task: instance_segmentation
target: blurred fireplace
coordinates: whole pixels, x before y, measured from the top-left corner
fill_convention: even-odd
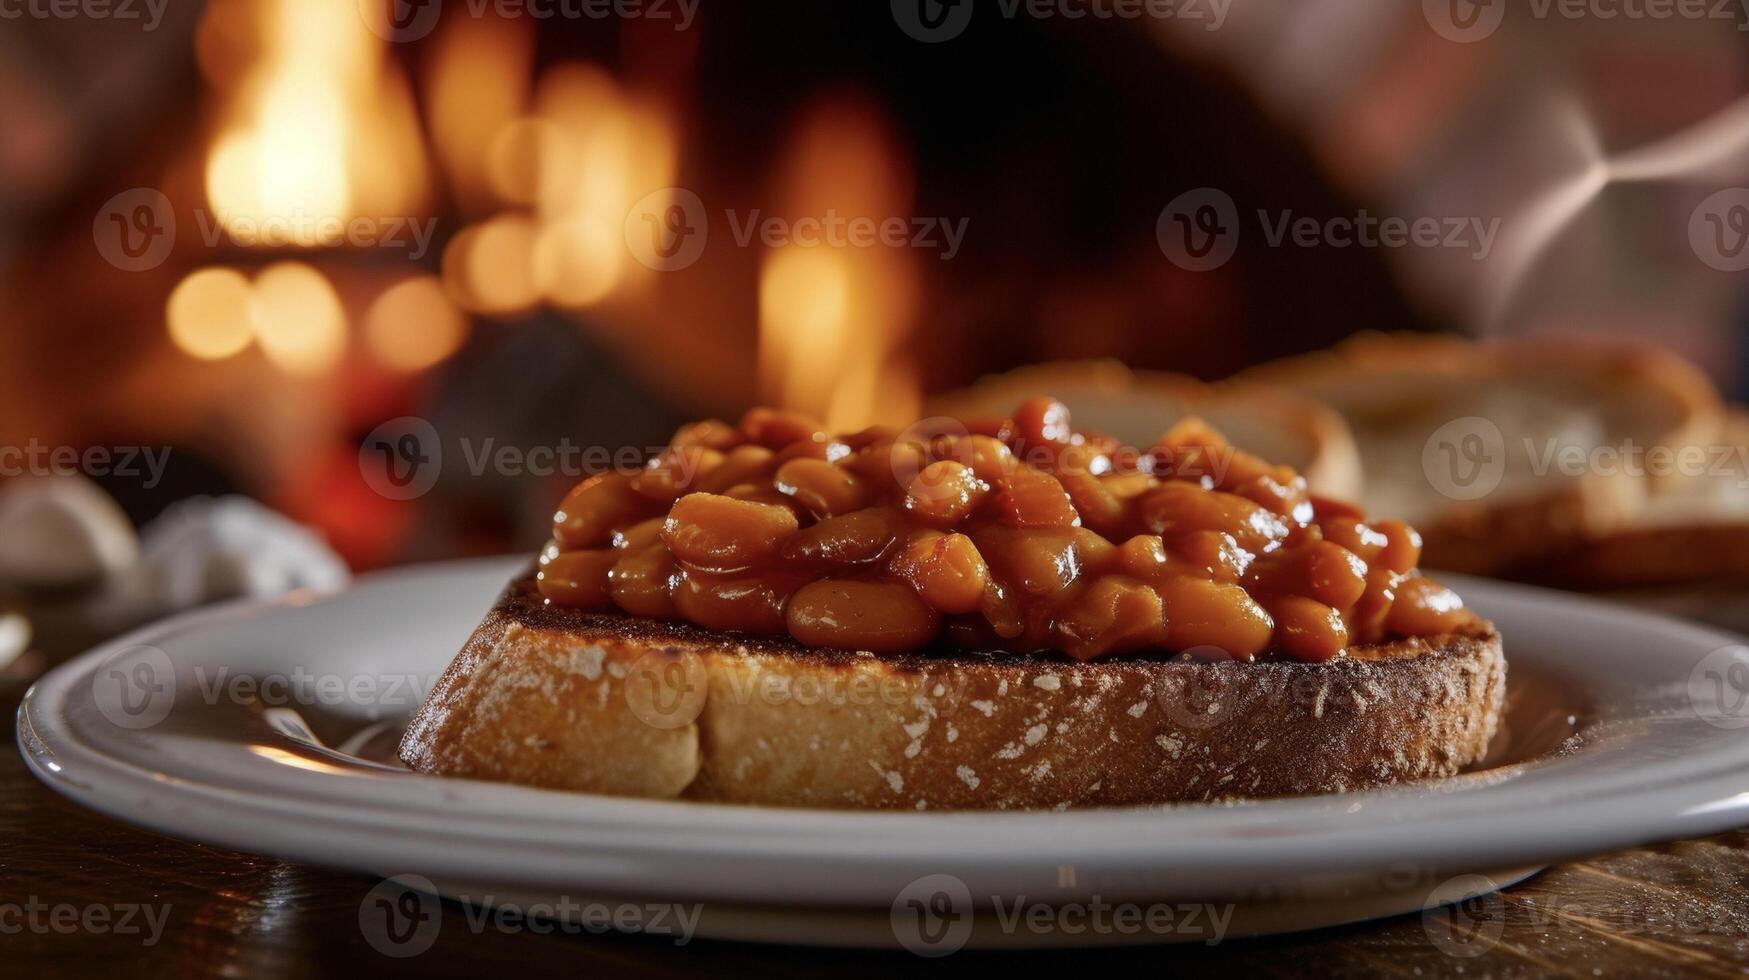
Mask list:
[[[466,480],[412,504],[378,499],[361,483],[355,460],[361,435],[392,416],[418,415],[522,445],[574,431],[583,439],[649,444],[682,416],[735,414],[757,401],[787,402],[847,427],[908,416],[926,393],[1033,360],[1108,356],[1213,378],[1261,358],[1318,347],[1355,330],[1418,325],[1378,255],[1366,250],[1245,250],[1217,272],[1186,273],[1162,258],[1154,227],[1164,203],[1192,187],[1220,186],[1242,201],[1316,217],[1354,211],[1314,166],[1310,152],[1223,78],[1175,56],[1134,22],[991,20],[951,44],[920,45],[896,29],[886,6],[784,2],[703,9],[689,31],[659,22],[492,20],[454,3],[432,34],[409,44],[388,44],[364,28],[353,0],[213,0],[186,44],[198,57],[131,146],[63,202],[65,215],[94,214],[126,187],[162,188],[182,230],[170,260],[149,272],[119,272],[94,252],[83,221],[43,223],[68,232],[27,247],[14,279],[31,283],[1,341],[5,438],[170,443],[204,464],[212,485],[239,488],[328,529],[356,563],[526,544],[551,502],[551,482],[525,476]],[[674,186],[695,195],[710,228],[704,248],[684,266],[637,253],[625,217],[652,194]],[[805,246],[746,234],[756,221],[828,214],[905,222],[903,247]],[[434,222],[426,254],[326,239],[285,220],[302,214],[389,223]],[[242,233],[248,218],[290,225],[289,237],[265,244]],[[653,205],[658,236],[678,200],[668,194]],[[493,399],[541,406],[493,413]]]

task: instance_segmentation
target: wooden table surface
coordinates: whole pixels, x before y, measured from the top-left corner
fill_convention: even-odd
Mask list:
[[[1478,906],[1461,935],[1418,914],[1356,926],[1275,938],[1117,950],[983,954],[963,952],[934,961],[905,954],[776,947],[696,940],[678,948],[670,938],[626,935],[565,935],[472,928],[461,906],[444,902],[435,943],[417,956],[392,960],[374,949],[361,928],[360,907],[379,881],[366,876],[267,859],[167,838],[97,815],[50,792],[28,772],[16,748],[12,717],[24,685],[0,682],[9,745],[0,756],[0,974],[25,977],[220,976],[300,976],[364,970],[374,975],[477,975],[498,969],[620,978],[750,973],[769,978],[812,976],[826,970],[847,976],[882,975],[898,969],[989,966],[1094,971],[1168,970],[1173,975],[1322,976],[1743,976],[1749,973],[1749,832],[1616,853],[1551,869]],[[148,908],[161,927],[152,943]]]

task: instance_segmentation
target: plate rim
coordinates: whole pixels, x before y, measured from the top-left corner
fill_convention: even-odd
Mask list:
[[[31,770],[50,787],[100,812],[162,832],[313,863],[394,872],[413,864],[462,877],[480,869],[470,850],[520,856],[506,867],[519,882],[575,881],[578,873],[599,874],[630,894],[672,894],[677,887],[717,900],[768,901],[797,896],[799,879],[838,878],[837,887],[808,891],[830,901],[863,905],[917,874],[947,870],[1005,886],[1061,865],[1155,867],[1190,881],[1224,870],[1262,876],[1329,874],[1411,860],[1432,876],[1483,865],[1544,863],[1608,849],[1725,830],[1749,823],[1749,795],[1740,776],[1749,766],[1749,739],[1725,768],[1675,766],[1665,780],[1619,778],[1602,784],[1599,801],[1570,795],[1555,801],[1573,820],[1538,820],[1479,847],[1475,837],[1503,818],[1541,807],[1531,794],[1511,794],[1525,779],[1521,772],[1491,785],[1425,785],[1281,800],[1066,811],[834,811],[615,798],[401,773],[348,781],[296,770],[295,789],[275,794],[151,770],[81,737],[65,708],[96,665],[128,646],[161,645],[222,623],[363,597],[435,575],[498,576],[523,558],[461,560],[409,566],[362,577],[346,590],[319,598],[305,593],[277,601],[233,603],[178,615],[116,638],[57,667],[33,683],[18,706],[18,744]],[[1448,576],[1468,589],[1673,633],[1690,643],[1723,646],[1745,642],[1727,633],[1555,591]],[[1218,837],[1175,848],[1174,825],[1192,827],[1219,814],[1243,822],[1262,811],[1287,821],[1318,815],[1337,818],[1294,834]],[[734,866],[766,872],[746,881],[688,882],[682,864],[727,851]],[[630,836],[651,852],[618,861],[553,860],[552,847],[626,846]],[[1441,798],[1457,798],[1516,803],[1514,807],[1439,807],[1431,840],[1425,822],[1409,820]],[[1356,861],[1356,821],[1332,813],[1337,800],[1348,814],[1372,808],[1377,819],[1365,818],[1365,856]],[[820,843],[853,834],[858,846],[822,851]],[[1631,816],[1605,812],[1610,801],[1638,805]],[[443,805],[437,815],[406,812],[419,803]],[[1051,851],[1025,853],[1026,845],[1048,840]],[[1139,896],[1157,892],[1156,882],[1128,889]],[[505,817],[525,804],[546,812]],[[279,825],[266,836],[252,825]],[[594,828],[576,821],[586,811]]]

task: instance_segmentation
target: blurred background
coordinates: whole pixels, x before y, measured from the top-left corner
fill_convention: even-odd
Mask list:
[[[469,464],[496,448],[661,446],[679,421],[780,403],[844,428],[909,419],[926,396],[1020,364],[1103,356],[1210,379],[1367,330],[1447,331],[1489,337],[1576,330],[1654,338],[1700,363],[1729,395],[1749,395],[1745,279],[1731,263],[1749,236],[1749,206],[1719,196],[1749,177],[1749,16],[1733,2],[1693,16],[1615,17],[1616,3],[1576,16],[1473,0],[1109,0],[723,4],[673,0],[123,0],[98,4],[17,0],[0,19],[0,447],[153,447],[168,454],[158,480],[99,466],[86,473],[138,528],[188,497],[240,495],[309,529],[351,569],[535,547],[573,470]],[[1267,222],[1247,220],[1231,261],[1199,271],[1161,245],[1172,201],[1214,187],[1244,216],[1434,218],[1439,243],[1270,245]],[[372,486],[370,452],[394,465],[410,417],[430,424],[446,463],[417,494]],[[858,241],[852,218],[873,219],[880,241]]]

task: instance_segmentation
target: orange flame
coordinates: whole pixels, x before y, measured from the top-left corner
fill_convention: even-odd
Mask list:
[[[835,429],[848,430],[879,422],[902,423],[913,417],[920,404],[916,369],[897,355],[914,322],[918,275],[915,257],[902,249],[841,240],[785,241],[768,252],[760,276],[759,362],[761,395],[765,400],[813,414]],[[908,216],[912,189],[904,159],[881,116],[859,101],[830,98],[815,106],[798,125],[785,158],[778,197],[791,228],[799,218],[883,219]]]
[[[637,283],[647,282],[650,270],[629,260],[623,234],[624,223],[641,199],[673,182],[678,156],[678,131],[667,109],[628,91],[601,67],[584,62],[555,65],[537,83],[531,114],[503,121],[487,147],[483,174],[494,195],[507,203],[532,205],[533,215],[501,215],[456,236],[445,259],[445,275],[452,293],[472,310],[502,314],[524,309],[543,299],[562,308],[590,307]],[[492,229],[515,228],[515,258],[484,254]],[[478,283],[489,278],[506,282],[495,297],[484,296]],[[512,261],[523,268],[517,273],[508,268]]]
[[[206,162],[206,191],[219,223],[246,245],[255,229],[274,221],[290,246],[313,247],[333,242],[323,225],[358,217],[409,217],[425,198],[425,167],[411,91],[403,77],[383,64],[382,41],[370,33],[354,0],[262,0],[240,14],[237,0],[222,0],[208,9],[205,19],[226,29],[206,31],[208,63],[246,65],[234,80],[225,80],[221,127]],[[234,31],[247,22],[246,38]],[[222,50],[228,43],[242,52]]]

